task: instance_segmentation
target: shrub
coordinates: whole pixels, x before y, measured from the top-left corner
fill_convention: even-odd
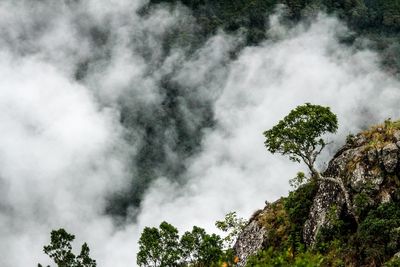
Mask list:
[[[361,249],[364,256],[363,257],[369,261],[380,265],[391,257],[395,253],[399,251],[400,247],[400,204],[391,202],[393,203],[388,203],[382,204],[376,209],[370,211],[364,221],[359,225],[358,238],[362,245]]]
[[[289,193],[288,197],[285,199],[284,204],[285,209],[287,212],[290,223],[290,227],[289,242],[294,251],[300,250],[303,246],[302,230],[306,220],[307,220],[312,203],[317,190],[316,182],[309,182],[301,186],[296,190]]]
[[[252,256],[248,259],[246,266],[257,267],[274,267],[278,266],[283,267],[315,267],[322,266],[324,259],[322,255],[317,253],[306,252],[300,253],[294,256],[291,250],[286,250],[278,251],[271,247],[267,249],[262,251]]]

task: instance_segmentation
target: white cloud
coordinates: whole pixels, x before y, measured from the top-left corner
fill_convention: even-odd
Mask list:
[[[275,22],[270,34],[275,38],[256,47],[245,48],[236,59],[229,58],[229,52],[242,39],[219,32],[193,54],[187,57],[185,47],[173,47],[169,54],[163,55],[161,39],[181,27],[194,28],[193,19],[185,8],[157,8],[142,18],[136,12],[146,1],[108,1],[104,2],[94,1],[55,4],[50,1],[1,1],[0,6],[0,148],[0,249],[7,256],[0,259],[0,266],[26,266],[49,260],[41,252],[51,229],[64,227],[77,236],[76,246],[86,240],[100,266],[134,266],[137,249],[137,241],[143,227],[167,220],[185,230],[195,224],[214,231],[213,222],[232,209],[245,216],[262,207],[265,200],[273,200],[288,191],[288,181],[301,167],[277,155],[269,155],[263,145],[262,132],[273,125],[297,105],[307,102],[330,106],[339,117],[340,132],[332,137],[337,146],[343,142],[345,135],[389,117],[398,118],[399,83],[379,69],[377,54],[366,50],[354,50],[338,43],[337,36],[348,31],[334,19],[322,15],[308,27],[302,24],[290,31]],[[155,181],[143,200],[137,223],[115,227],[111,218],[103,213],[107,196],[128,185],[135,168],[131,166],[144,131],[140,126],[130,128],[134,141],[129,144],[125,141],[126,130],[119,122],[120,101],[129,106],[132,113],[141,112],[150,116],[159,105],[165,96],[159,82],[166,76],[180,86],[177,104],[187,128],[194,129],[201,123],[204,110],[210,109],[215,113],[216,126],[205,130],[200,152],[187,159],[181,159],[173,149],[177,135],[173,127],[165,129],[165,150],[169,156],[165,164],[184,163],[188,170],[177,180],[162,176]],[[79,82],[74,79],[77,67],[87,62],[86,74]],[[323,156],[327,160],[334,147]]]
[[[1,188],[2,202],[2,214],[6,219],[0,220],[2,235],[1,245],[9,257],[2,259],[2,266],[11,266],[14,262],[21,266],[25,264],[29,254],[35,249],[41,252],[40,243],[44,242],[43,231],[49,232],[51,228],[60,225],[76,226],[89,223],[103,208],[106,195],[120,188],[126,180],[124,143],[121,137],[123,130],[119,125],[117,119],[117,111],[99,107],[91,93],[81,85],[69,80],[53,67],[34,58],[16,59],[0,54],[0,71],[3,76],[0,82],[0,129],[1,133],[0,144],[0,176],[4,184]],[[18,235],[18,242],[12,245]],[[22,257],[23,252],[29,252]]]
[[[336,19],[320,15],[308,28],[303,25],[288,31],[283,31],[278,24],[280,35],[278,41],[267,41],[259,46],[244,49],[237,59],[229,65],[229,73],[222,93],[215,104],[217,127],[209,131],[204,139],[202,152],[191,159],[187,175],[189,182],[184,188],[169,184],[163,180],[155,184],[144,200],[141,217],[141,225],[156,224],[162,220],[167,220],[185,229],[193,225],[202,225],[213,231],[213,222],[229,211],[235,210],[245,217],[249,217],[254,210],[263,207],[264,200],[272,201],[285,194],[289,188],[288,180],[305,167],[290,162],[281,156],[269,154],[264,147],[262,132],[275,124],[292,109],[298,105],[308,102],[328,106],[338,115],[340,127],[338,134],[330,137],[336,143],[322,158],[326,161],[344,141],[347,133],[355,133],[369,125],[380,122],[389,117],[398,118],[400,113],[395,103],[400,97],[399,83],[379,69],[377,54],[366,50],[356,51],[338,42],[338,36],[347,30]]]

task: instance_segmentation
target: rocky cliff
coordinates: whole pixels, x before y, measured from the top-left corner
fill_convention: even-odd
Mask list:
[[[400,168],[400,123],[386,120],[385,124],[379,125],[353,136],[348,137],[345,145],[340,149],[329,163],[327,168],[323,174],[330,177],[341,177],[350,195],[351,202],[355,216],[350,213],[345,204],[343,193],[337,185],[328,181],[310,182],[300,187],[288,196],[266,206],[254,215],[239,236],[234,249],[240,260],[240,266],[244,266],[249,256],[263,249],[271,248],[280,250],[284,247],[291,253],[299,247],[324,254],[333,253],[331,247],[334,241],[342,247],[346,246],[350,249],[358,243],[362,244],[369,242],[369,238],[374,239],[374,231],[387,230],[390,238],[398,234],[399,238],[393,241],[390,247],[386,247],[390,240],[383,240],[375,252],[371,252],[369,247],[360,246],[349,254],[340,252],[342,257],[346,258],[342,264],[336,266],[379,266],[400,250],[400,218],[394,217],[393,213],[389,214],[381,213],[393,206],[382,208],[384,204],[395,205],[399,204]],[[320,249],[322,243],[325,247],[325,251]],[[364,263],[368,257],[372,259]]]

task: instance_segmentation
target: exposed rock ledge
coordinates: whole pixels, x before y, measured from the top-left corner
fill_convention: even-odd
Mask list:
[[[349,137],[346,143],[337,153],[329,163],[324,175],[333,177],[339,175],[343,180],[350,193],[352,200],[358,194],[363,193],[367,195],[371,203],[382,203],[390,201],[395,190],[392,184],[393,178],[398,180],[400,167],[399,159],[400,157],[400,131],[381,127],[376,127],[352,137]],[[312,246],[316,242],[317,234],[322,227],[328,227],[332,218],[332,209],[336,217],[347,213],[343,195],[337,186],[328,182],[318,183],[318,189],[311,206],[308,217],[303,227],[303,242],[308,246]],[[281,203],[282,199],[276,202],[268,205],[254,216],[239,236],[234,248],[236,254],[240,260],[239,266],[244,266],[248,257],[263,248],[270,246],[270,242],[268,234],[270,230],[269,227],[281,227],[276,225],[266,224],[262,221],[262,217],[274,212],[272,206]],[[354,208],[357,208],[353,201]]]

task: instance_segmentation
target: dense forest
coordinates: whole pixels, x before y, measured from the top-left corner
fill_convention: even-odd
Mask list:
[[[228,1],[189,0],[177,1],[150,0],[150,5],[164,3],[183,4],[191,9],[201,28],[201,35],[210,36],[220,29],[230,32],[235,32],[241,30],[245,32],[248,45],[255,45],[266,39],[266,27],[268,27],[268,16],[276,11],[277,6],[282,5],[285,12],[283,19],[286,23],[294,25],[299,21],[311,18],[322,11],[335,16],[346,22],[349,27],[354,31],[354,35],[348,37],[342,41],[355,44],[358,37],[366,38],[370,41],[369,46],[381,52],[383,57],[383,65],[390,70],[397,73],[400,66],[400,48],[398,44],[400,25],[400,1],[394,0],[387,1],[383,0],[374,1],[366,0],[342,0],[338,1],[324,0],[256,0],[246,1],[242,0]]]

